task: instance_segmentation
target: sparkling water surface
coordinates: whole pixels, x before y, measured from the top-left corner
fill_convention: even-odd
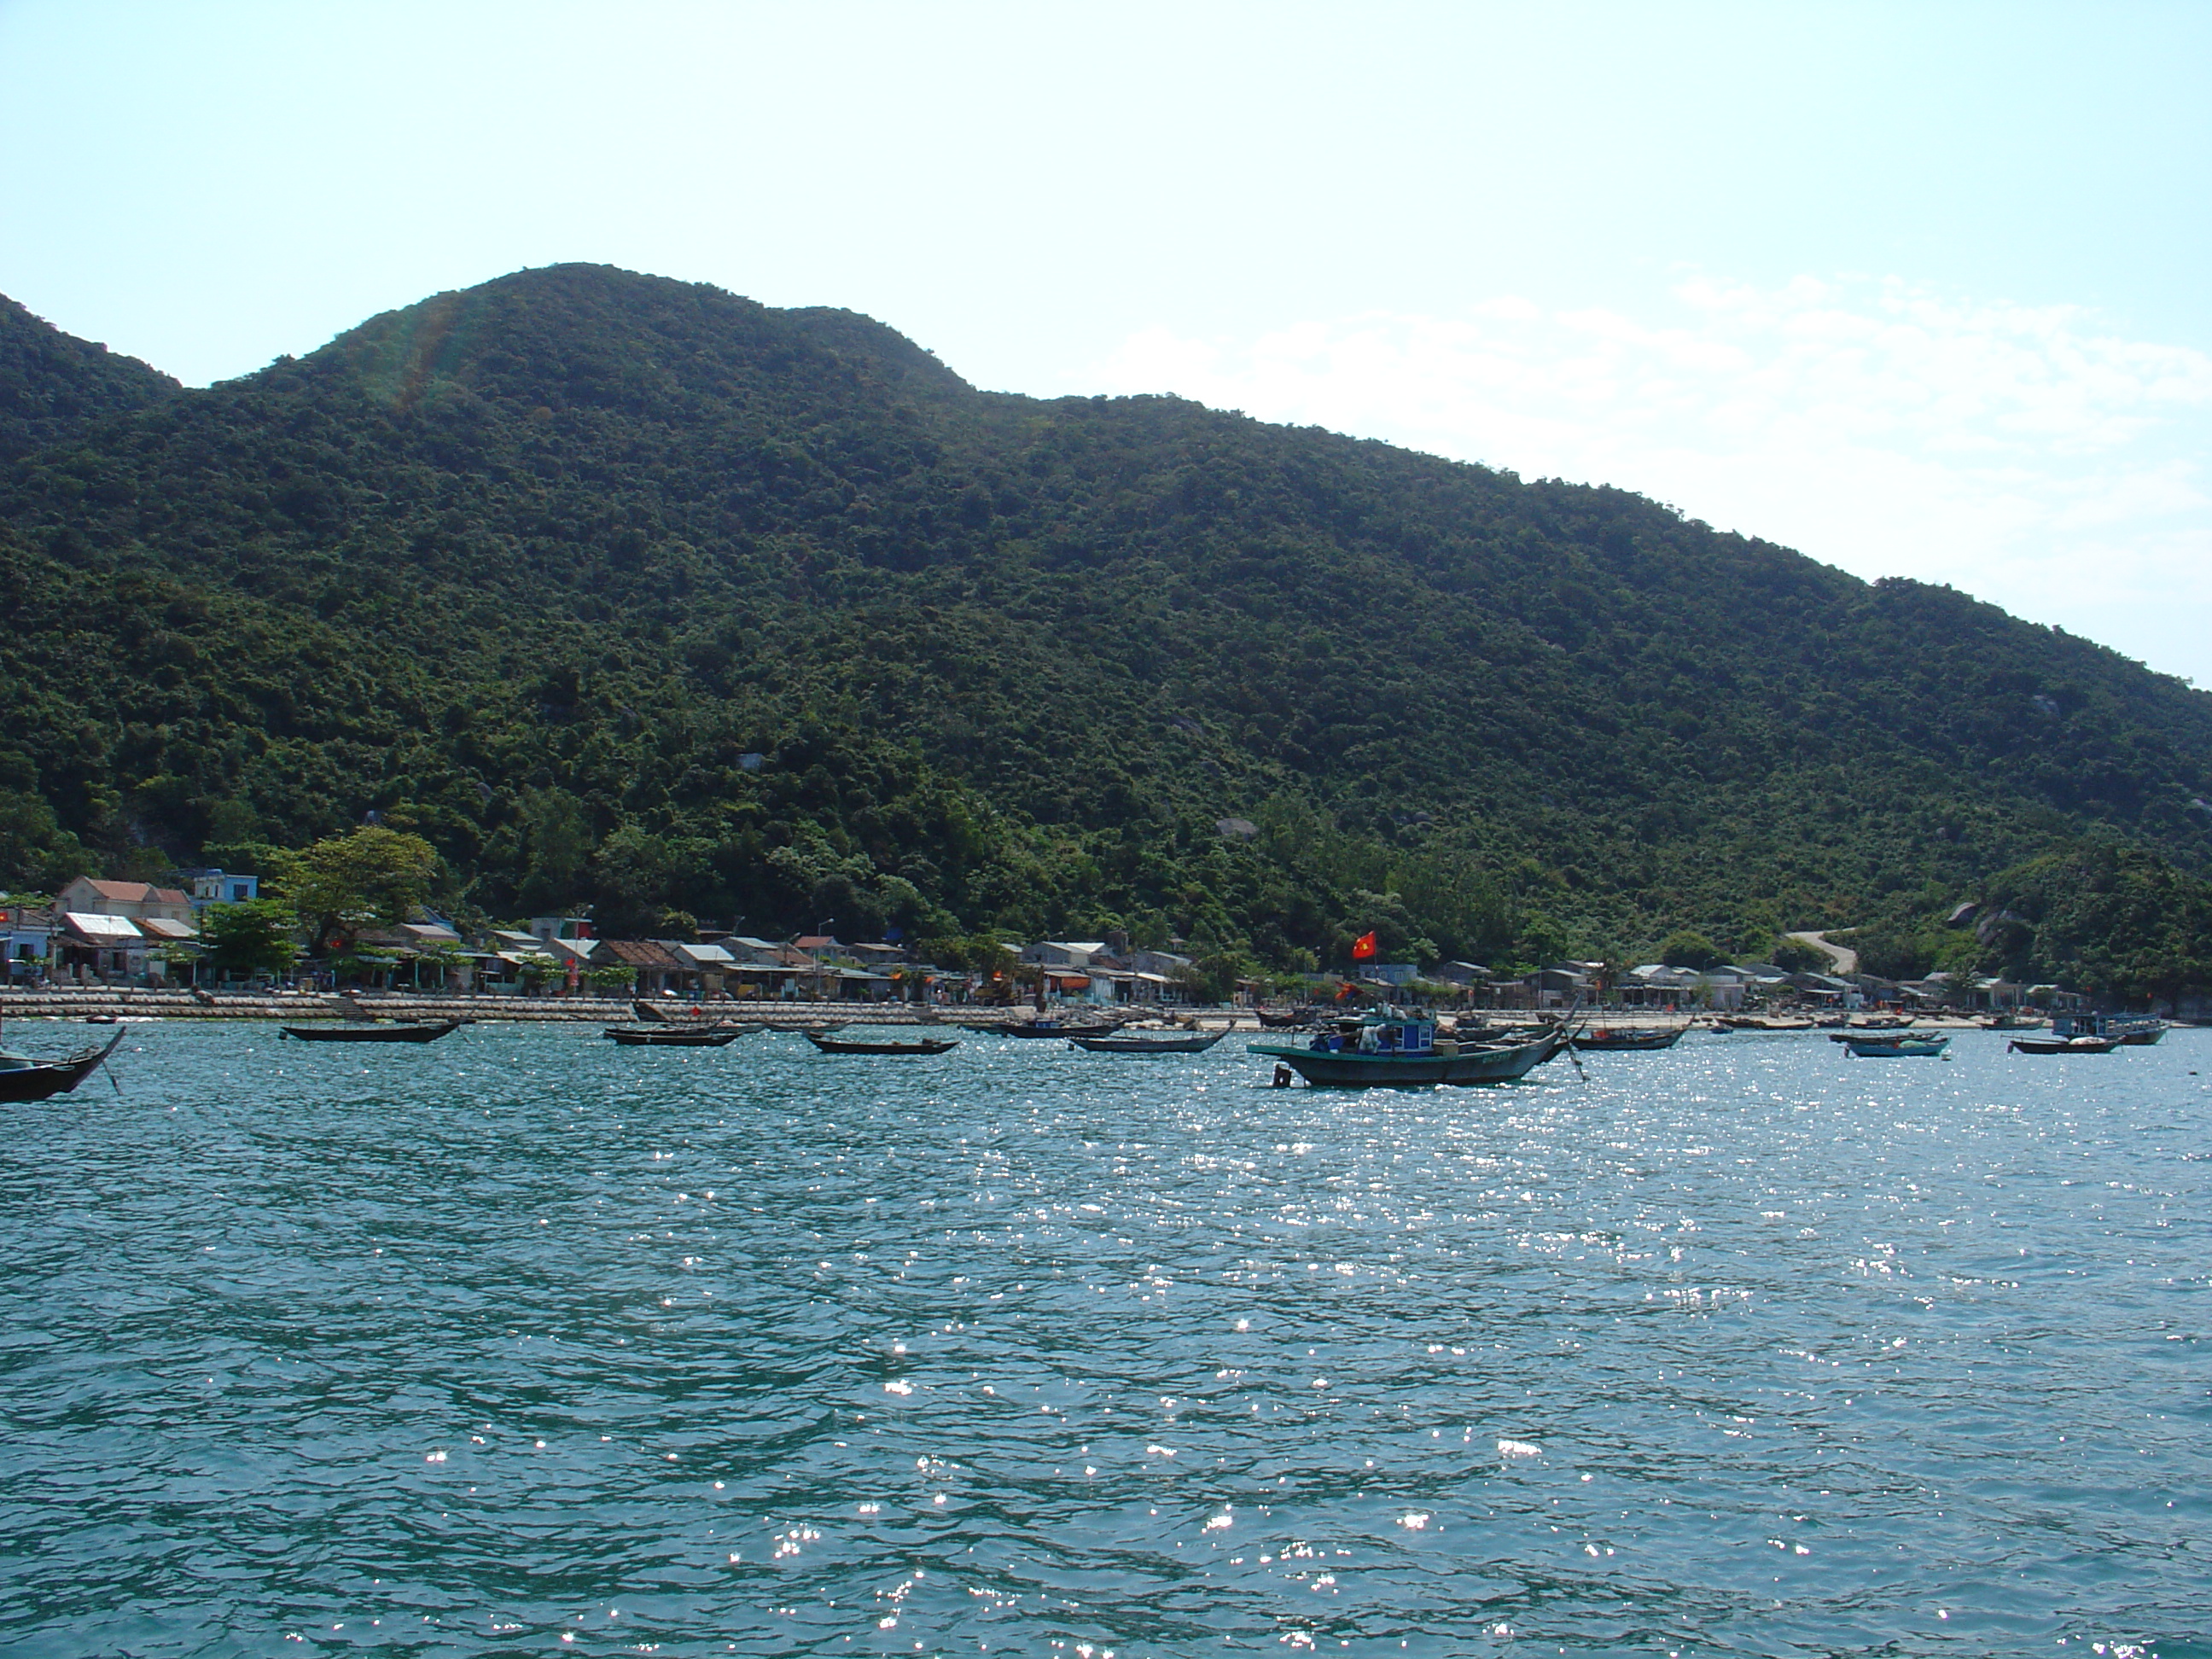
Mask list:
[[[556,1654],[1515,1655],[2212,1655],[2207,1334],[2209,1032],[2103,1057],[2015,1057],[1994,1034],[1960,1036],[1948,1060],[1855,1060],[1817,1037],[1693,1034],[1672,1052],[1555,1061],[1518,1086],[1426,1091],[1273,1091],[1238,1036],[1201,1056],[1123,1058],[978,1036],[939,1060],[836,1058],[770,1033],[718,1050],[617,1049],[588,1030],[480,1025],[426,1048],[289,1044],[266,1025],[134,1026],[106,1081],[9,1114],[0,1196],[0,1650],[11,1655]],[[20,1024],[11,1041],[52,1052],[82,1029]]]

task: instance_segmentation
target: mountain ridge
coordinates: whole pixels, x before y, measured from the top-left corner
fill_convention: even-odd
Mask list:
[[[77,437],[102,418],[144,408],[182,390],[178,382],[137,360],[109,353],[106,345],[78,340],[32,313],[20,303],[0,295],[0,464]]]

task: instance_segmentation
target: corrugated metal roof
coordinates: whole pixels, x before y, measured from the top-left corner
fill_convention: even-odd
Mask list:
[[[681,971],[687,965],[678,960],[667,947],[653,941],[607,939],[599,941],[600,949],[624,965],[640,969]]]
[[[99,913],[64,912],[62,917],[63,927],[89,940],[123,941],[143,937],[137,923],[127,918]]]

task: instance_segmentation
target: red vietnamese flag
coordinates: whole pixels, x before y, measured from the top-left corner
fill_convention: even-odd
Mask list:
[[[1377,950],[1376,935],[1372,930],[1357,938],[1351,951],[1354,960],[1363,960],[1371,958],[1376,956]]]

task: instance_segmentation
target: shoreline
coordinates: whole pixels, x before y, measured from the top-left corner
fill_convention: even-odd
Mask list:
[[[56,987],[36,990],[0,988],[0,1021],[41,1019],[82,1023],[94,1019],[247,1020],[314,1022],[347,1018],[349,1008],[334,993],[219,993],[115,988]],[[791,1026],[826,1024],[971,1027],[1027,1018],[1029,1009],[750,999],[691,1003],[674,999],[643,999],[665,1006],[671,1017],[736,1020]],[[355,998],[361,1009],[380,1017],[496,1023],[611,1025],[636,1024],[633,997],[526,997],[373,994]],[[1253,1008],[1202,1006],[1148,1011],[1148,1015],[1194,1029],[1259,1029]],[[1614,1029],[1705,1022],[1706,1017],[1635,1010],[1584,1012]],[[1929,1014],[1913,1018],[1911,1029],[1957,1030],[1982,1029],[1972,1017]],[[1508,1023],[1517,1017],[1516,1010],[1437,1011]],[[1827,1035],[1830,1030],[1760,1032],[1754,1027],[1741,1035]],[[1084,1004],[1055,1008],[1059,1018],[1091,1012]]]

